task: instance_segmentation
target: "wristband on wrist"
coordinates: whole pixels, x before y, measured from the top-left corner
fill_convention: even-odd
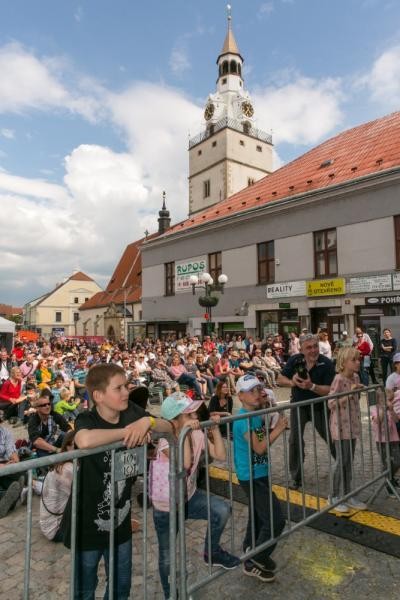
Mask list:
[[[316,388],[316,384],[314,382],[310,388],[311,391],[314,392],[315,392]]]
[[[155,427],[156,421],[154,417],[153,416],[149,416],[150,425],[150,429],[153,429]]]

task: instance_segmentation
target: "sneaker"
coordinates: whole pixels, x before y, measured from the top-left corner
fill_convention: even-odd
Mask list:
[[[348,500],[347,499],[347,504],[350,508],[358,510],[367,510],[367,505],[363,502],[359,500],[355,497],[353,497]]]
[[[227,570],[231,570],[236,568],[241,562],[239,558],[233,555],[219,547],[211,556],[211,566],[221,567]],[[208,565],[209,561],[209,557],[206,552],[204,555],[204,560]]]
[[[257,560],[253,557],[250,559],[254,564],[268,571],[275,572],[277,568],[277,566],[274,560],[269,556],[265,558],[267,559],[263,562]],[[247,547],[244,552],[247,553],[251,551],[251,547]]]
[[[5,517],[13,506],[15,505],[20,496],[21,490],[20,485],[18,481],[13,481],[3,495],[0,500],[0,519]]]
[[[349,506],[345,503],[340,503],[332,509],[334,512],[343,513],[348,513],[350,510]],[[335,497],[333,497],[328,499],[329,503],[333,504],[339,500],[339,498]]]
[[[244,574],[249,575],[247,576],[255,577],[259,579],[264,582],[272,582],[275,580],[275,576],[273,572],[260,567],[252,560],[248,560],[244,562],[243,569]]]

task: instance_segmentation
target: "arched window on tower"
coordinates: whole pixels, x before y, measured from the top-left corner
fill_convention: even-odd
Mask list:
[[[236,61],[232,60],[231,59],[230,66],[230,72],[236,74],[237,72],[237,65]]]
[[[251,128],[251,123],[247,121],[243,122],[243,132],[248,135],[250,134]]]
[[[228,74],[229,67],[228,62],[229,61],[224,61],[222,64],[222,73],[223,75]]]
[[[219,68],[219,77],[221,77],[223,73],[222,70],[222,66],[220,63]]]
[[[239,62],[238,65],[238,73],[240,77],[242,73],[241,72],[241,66]]]

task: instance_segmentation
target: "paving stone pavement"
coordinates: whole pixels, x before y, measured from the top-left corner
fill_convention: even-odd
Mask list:
[[[353,543],[305,527],[280,543],[274,554],[278,567],[276,583],[266,584],[244,575],[240,567],[234,571],[224,572],[222,576],[194,594],[192,598],[239,598],[248,593],[259,594],[267,598],[285,598],[289,600],[347,600],[360,598],[393,600],[399,598],[398,585],[399,559],[375,551]],[[68,598],[69,578],[69,552],[61,545],[47,541],[40,532],[38,521],[39,499],[34,496],[33,509],[30,599],[62,600]],[[0,521],[0,563],[2,567],[2,576],[0,580],[0,600],[12,596],[15,600],[22,598],[26,520],[25,507],[18,507],[15,511]],[[202,559],[202,552],[206,525],[198,522],[187,522],[187,539],[189,579],[191,583],[207,577],[207,568]],[[150,511],[148,518],[147,553],[147,591],[149,599],[161,600],[162,596],[157,569],[158,548]],[[143,560],[142,556],[143,536],[141,530],[133,535],[134,545],[134,569],[132,598],[143,598]],[[246,524],[246,506],[234,503],[232,520],[234,527],[233,549],[239,554]],[[325,443],[317,437],[319,488],[324,494],[327,490],[329,461]],[[273,478],[275,483],[284,483],[283,468],[283,444],[281,440],[272,447]],[[400,517],[400,506],[382,492],[374,504],[372,509]],[[307,491],[316,492],[315,471],[311,453],[307,453],[305,468]],[[223,540],[226,549],[232,548],[231,529],[228,523]],[[104,576],[102,568],[97,598],[102,598],[104,591]],[[309,427],[306,433],[306,447],[311,448],[313,441],[312,431]],[[277,393],[278,401],[285,401],[289,395],[287,390],[279,389]],[[143,520],[137,504],[133,510],[138,519]],[[14,429],[15,437],[21,437],[25,430]],[[363,410],[363,423],[366,428],[364,401]],[[358,453],[356,465],[360,466],[360,458]],[[369,461],[366,470],[372,468]],[[379,457],[375,455],[376,466]]]

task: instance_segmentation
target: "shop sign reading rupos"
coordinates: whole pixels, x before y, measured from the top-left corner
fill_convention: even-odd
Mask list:
[[[175,292],[189,292],[192,288],[189,280],[192,275],[200,276],[207,268],[207,256],[200,256],[175,262]]]

